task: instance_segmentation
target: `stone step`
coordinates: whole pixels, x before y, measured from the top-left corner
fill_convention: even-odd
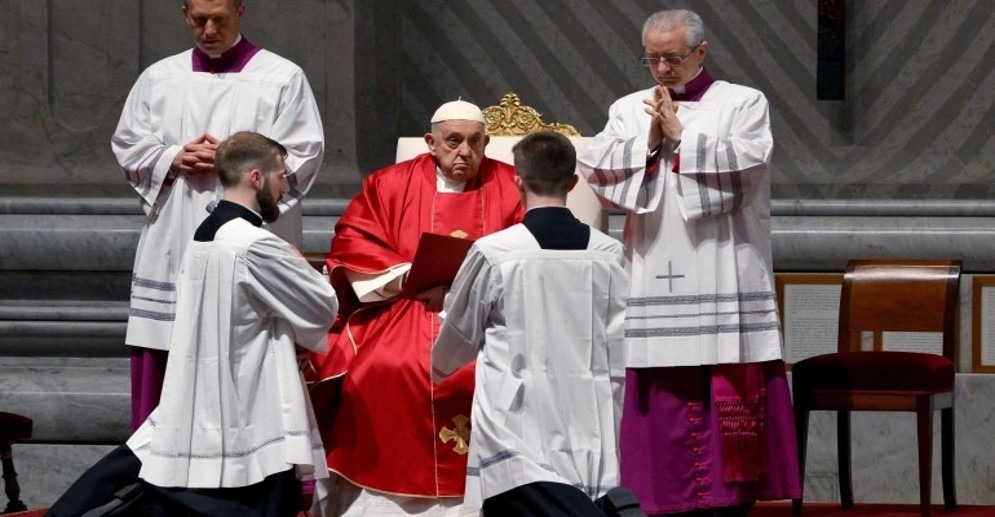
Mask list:
[[[130,418],[130,376],[128,359],[90,358],[31,358],[1,357],[0,362],[0,405],[4,410],[32,418],[34,422],[31,442],[60,443],[120,443],[128,438]]]
[[[125,302],[129,299],[131,274],[130,269],[119,271],[78,271],[0,270],[0,299],[24,299],[50,301],[64,301],[87,300],[95,303],[112,302]]]
[[[0,254],[0,271],[64,271],[97,272],[131,271],[143,221],[141,215],[101,214],[71,215],[67,214],[5,214],[0,211],[0,240],[3,244]],[[338,219],[338,215],[306,216],[303,220],[303,251],[310,253],[327,253],[335,224]]]
[[[124,344],[128,314],[128,301],[82,300],[0,300],[0,355],[22,357],[127,357],[128,349]]]
[[[31,321],[56,321],[60,320],[77,321],[127,321],[128,315],[128,301],[56,300],[20,300],[0,299],[0,321],[8,320]]]
[[[0,320],[0,356],[34,357],[128,357],[128,348],[124,345],[127,321],[62,321],[40,320],[36,321]]]

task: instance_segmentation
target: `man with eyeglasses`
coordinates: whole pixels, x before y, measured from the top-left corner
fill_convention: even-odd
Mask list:
[[[630,259],[631,281],[626,320],[626,391],[620,433],[621,484],[635,493],[647,514],[745,515],[756,500],[798,497],[801,490],[790,398],[782,355],[770,246],[769,162],[773,145],[766,97],[758,90],[713,79],[702,66],[710,50],[699,15],[687,10],[667,10],[650,15],[643,27],[644,62],[657,85],[623,97],[610,106],[608,123],[577,162],[596,194],[628,212],[623,239]]]

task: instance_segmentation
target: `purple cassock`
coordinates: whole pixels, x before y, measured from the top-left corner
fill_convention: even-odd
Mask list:
[[[626,389],[620,433],[620,462],[621,484],[636,495],[643,511],[649,514],[689,512],[698,509],[731,507],[759,500],[773,500],[801,497],[801,486],[790,394],[782,361],[761,362],[764,394],[758,455],[760,464],[758,477],[752,481],[728,482],[724,480],[722,424],[713,395],[712,366],[627,369]]]
[[[131,425],[132,432],[138,429],[159,403],[168,355],[167,351],[133,346],[131,350],[131,384],[132,388]],[[260,49],[242,36],[236,44],[217,58],[212,58],[195,46],[192,52],[192,71],[215,74],[220,73],[239,73]]]
[[[689,512],[694,510],[740,506],[759,500],[774,500],[800,497],[802,489],[791,400],[783,360],[754,364],[627,369],[625,398],[620,431],[620,465],[621,485],[637,495],[642,510],[651,515]],[[684,93],[671,92],[671,99],[682,102],[698,102],[715,80],[703,69],[698,75],[686,84]],[[742,404],[731,412],[722,409],[723,400],[755,398],[749,408]],[[726,375],[755,378],[749,384],[722,383]],[[752,436],[737,445],[736,434]]]

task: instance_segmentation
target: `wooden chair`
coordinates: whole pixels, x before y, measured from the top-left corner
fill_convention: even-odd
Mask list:
[[[926,517],[930,512],[933,429],[933,410],[941,410],[941,470],[945,507],[956,508],[954,469],[954,379],[957,346],[960,261],[855,260],[848,263],[842,287],[837,352],[809,358],[792,365],[792,381],[800,463],[804,479],[808,418],[810,410],[837,411],[838,464],[841,501],[845,509],[854,505],[851,470],[850,411],[912,411],[917,415],[919,485],[921,514]],[[942,354],[890,351],[882,351],[882,332],[942,332]],[[873,333],[874,351],[861,351],[861,332]],[[792,508],[796,515],[801,513],[802,499],[795,499]]]
[[[24,440],[31,438],[33,422],[30,418],[11,413],[0,412],[0,461],[2,461],[2,473],[5,493],[9,501],[3,513],[19,512],[27,510],[26,506],[19,500],[20,490],[12,457],[12,442]]]

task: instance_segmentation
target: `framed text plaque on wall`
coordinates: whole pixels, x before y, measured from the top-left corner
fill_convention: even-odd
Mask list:
[[[972,285],[972,373],[995,373],[995,276],[981,275],[974,275]]]
[[[809,357],[836,351],[840,302],[843,274],[801,274],[779,273],[775,278],[779,310],[784,340],[784,359],[787,366]]]

